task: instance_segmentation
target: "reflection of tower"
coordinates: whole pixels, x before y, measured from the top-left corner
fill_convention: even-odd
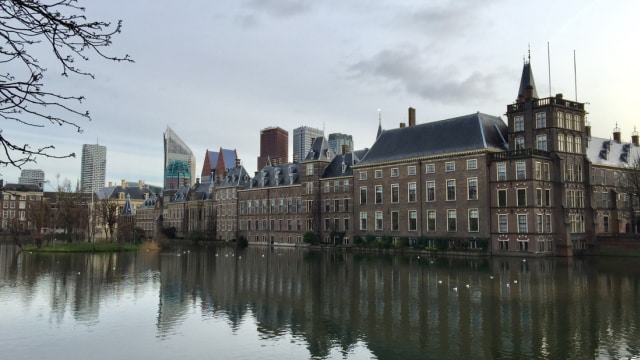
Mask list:
[[[170,190],[177,189],[184,182],[190,185],[195,182],[193,176],[196,172],[196,162],[194,154],[184,141],[181,140],[173,130],[167,127],[164,137],[164,190]]]

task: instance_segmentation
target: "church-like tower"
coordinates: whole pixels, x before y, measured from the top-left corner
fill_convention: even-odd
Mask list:
[[[516,101],[507,106],[508,135],[509,151],[492,155],[490,178],[491,210],[495,220],[492,225],[492,244],[496,252],[521,252],[569,255],[586,246],[592,239],[588,239],[590,212],[590,195],[587,190],[588,168],[585,153],[586,140],[584,104],[562,98],[562,94],[546,98],[538,98],[530,60],[524,63]]]

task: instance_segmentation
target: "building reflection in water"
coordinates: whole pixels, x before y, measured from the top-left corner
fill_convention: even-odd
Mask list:
[[[363,343],[377,358],[508,358],[521,357],[544,358],[585,358],[638,355],[640,348],[636,341],[640,336],[640,271],[633,260],[592,258],[582,259],[535,258],[449,259],[410,255],[377,255],[336,252],[310,252],[298,249],[254,247],[238,252],[228,248],[193,251],[102,255],[16,255],[0,246],[1,282],[5,287],[22,286],[33,290],[45,282],[49,288],[52,317],[62,318],[68,309],[76,320],[90,323],[96,320],[104,297],[119,297],[141,291],[148,282],[159,282],[157,337],[162,340],[180,332],[183,322],[197,311],[202,320],[224,320],[234,332],[245,322],[255,322],[260,338],[265,340],[289,336],[306,345],[311,356],[321,358],[338,349],[345,354]],[[26,290],[21,301],[29,302],[29,294]]]

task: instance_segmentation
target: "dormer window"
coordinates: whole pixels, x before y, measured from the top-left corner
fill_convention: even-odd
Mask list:
[[[347,164],[343,161],[342,160],[341,167],[341,172],[344,174],[346,172],[347,168]]]

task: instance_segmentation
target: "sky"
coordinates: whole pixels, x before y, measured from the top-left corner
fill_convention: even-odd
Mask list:
[[[640,32],[640,2],[631,1],[548,1],[544,0],[528,3],[504,0],[471,1],[331,0],[225,0],[207,1],[123,0],[97,1],[79,0],[90,20],[123,21],[123,28],[106,52],[111,55],[129,54],[136,63],[113,63],[94,56],[80,66],[95,74],[95,79],[77,76],[63,77],[52,62],[45,77],[46,90],[87,97],[78,108],[91,111],[92,121],[79,120],[83,133],[65,126],[36,129],[4,121],[0,125],[4,137],[36,147],[55,145],[57,154],[76,153],[76,158],[57,160],[41,157],[22,168],[44,170],[49,192],[67,178],[73,185],[79,180],[82,144],[100,144],[107,147],[107,182],[139,181],[162,186],[163,166],[163,133],[169,125],[194,151],[198,176],[207,150],[236,149],[244,167],[251,173],[256,172],[260,129],[277,125],[290,133],[290,160],[293,128],[307,126],[352,135],[356,150],[372,146],[380,119],[385,130],[407,121],[407,108],[415,107],[417,124],[480,112],[505,118],[506,106],[516,99],[524,58],[530,58],[539,97],[562,93],[566,98],[586,103],[593,136],[610,138],[616,123],[627,143],[640,120],[633,110],[640,73],[636,64],[640,51],[633,43]],[[0,167],[0,177],[7,183],[17,183],[21,169]],[[44,49],[39,59],[46,64],[52,58]]]

